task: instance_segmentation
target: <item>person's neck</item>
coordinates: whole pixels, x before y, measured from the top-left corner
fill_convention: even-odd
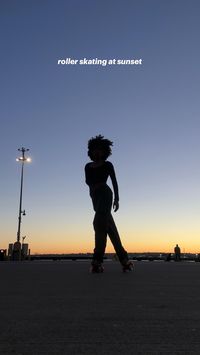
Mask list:
[[[105,161],[103,160],[97,160],[93,162],[93,166],[99,166],[103,165]]]

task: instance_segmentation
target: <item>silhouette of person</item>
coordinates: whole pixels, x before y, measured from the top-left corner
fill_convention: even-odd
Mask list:
[[[175,257],[175,261],[180,261],[181,257],[181,251],[179,246],[178,245],[177,243],[176,246],[174,248]]]
[[[105,139],[103,135],[99,135],[91,138],[88,142],[88,155],[92,161],[85,165],[85,179],[87,185],[89,185],[90,196],[92,200],[93,206],[95,213],[93,224],[95,235],[95,245],[92,263],[91,264],[91,272],[103,272],[103,257],[105,252],[107,240],[107,235],[108,235],[113,245],[117,255],[122,265],[124,271],[133,269],[133,264],[129,259],[128,255],[121,242],[120,237],[111,213],[112,205],[116,213],[119,207],[119,200],[118,185],[113,165],[111,162],[107,161],[108,156],[112,155],[111,147],[114,143],[107,139]],[[107,184],[108,177],[112,178],[111,179],[114,192],[114,203],[113,200],[113,192]]]

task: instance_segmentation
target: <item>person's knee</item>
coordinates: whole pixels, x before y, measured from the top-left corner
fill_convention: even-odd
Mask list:
[[[96,230],[103,231],[104,231],[108,229],[108,219],[107,214],[96,214],[95,219],[94,217],[93,225],[96,232]]]

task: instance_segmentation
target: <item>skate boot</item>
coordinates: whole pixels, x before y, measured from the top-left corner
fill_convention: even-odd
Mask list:
[[[101,262],[99,262],[95,260],[93,262],[92,260],[90,271],[92,273],[102,273],[104,272],[104,268]]]
[[[129,260],[125,260],[127,261],[122,262],[122,271],[125,272],[129,271],[133,271],[134,267],[134,263],[131,261]]]

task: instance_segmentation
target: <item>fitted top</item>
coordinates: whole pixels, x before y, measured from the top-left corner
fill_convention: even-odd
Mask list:
[[[119,200],[118,187],[118,186],[115,174],[114,168],[111,162],[107,161],[104,162],[104,163],[98,166],[94,167],[91,163],[87,163],[85,167],[85,172],[86,184],[88,184],[91,189],[97,184],[106,184],[108,177],[110,177],[112,182],[115,196],[115,200]]]

